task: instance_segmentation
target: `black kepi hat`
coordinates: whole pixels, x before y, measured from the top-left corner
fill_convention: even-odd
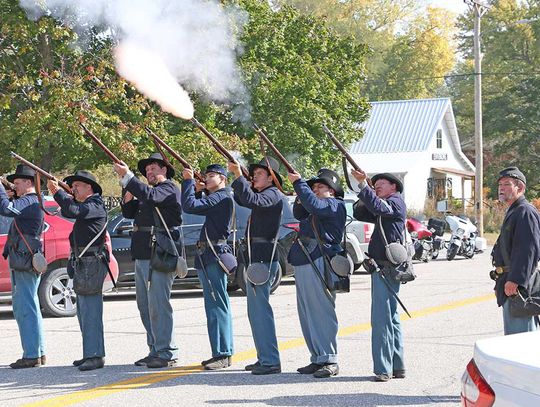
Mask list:
[[[268,166],[268,162],[273,171],[280,185],[283,185],[282,179],[278,172],[279,170],[279,162],[274,158],[269,156],[264,158],[258,163],[250,164],[248,170],[250,175],[253,176],[253,173],[256,168],[262,168],[266,170],[266,171],[270,173]]]
[[[391,183],[396,185],[396,191],[402,193],[403,191],[403,182],[397,177],[392,174],[388,173],[381,173],[374,175],[371,179],[371,180],[374,185],[376,181],[380,179],[384,179],[390,182]]]
[[[502,170],[499,174],[498,181],[502,178],[507,177],[517,179],[521,181],[526,185],[526,178],[524,174],[516,167],[515,166],[513,167],[508,167]]]
[[[218,164],[211,164],[207,166],[204,172],[204,174],[211,172],[220,174],[226,177],[227,177],[227,170],[222,166]]]
[[[34,180],[36,175],[36,171],[31,168],[27,166],[22,164],[18,164],[16,168],[15,173],[10,175],[6,176],[6,179],[10,182],[14,182],[14,180],[18,178]]]
[[[73,182],[78,181],[91,185],[94,193],[99,193],[97,194],[102,195],[102,190],[101,186],[97,182],[96,177],[91,173],[87,171],[83,170],[77,170],[74,175],[67,176],[63,181],[72,187]]]
[[[307,184],[311,187],[316,183],[321,183],[326,185],[335,191],[335,197],[344,197],[344,191],[340,183],[340,178],[338,174],[334,171],[329,169],[323,168],[318,171],[317,176],[307,180]]]
[[[146,177],[146,166],[152,163],[159,163],[167,168],[166,178],[171,179],[174,177],[175,173],[174,169],[166,163],[160,153],[153,153],[149,158],[143,159],[138,162],[137,166],[142,175]]]

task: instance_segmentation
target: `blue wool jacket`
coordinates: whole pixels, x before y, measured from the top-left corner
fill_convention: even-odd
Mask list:
[[[69,238],[71,248],[76,247],[85,247],[95,236],[101,232],[107,222],[107,212],[101,196],[97,193],[90,196],[83,202],[79,202],[69,195],[63,190],[59,190],[54,196],[55,201],[60,205],[62,216],[76,220]],[[91,246],[93,247],[99,247],[104,244],[106,234],[102,233]]]
[[[182,208],[185,213],[206,216],[205,221],[200,233],[199,241],[207,243],[205,229],[211,241],[222,240],[227,240],[230,235],[230,224],[234,202],[232,198],[230,189],[224,188],[197,199],[195,192],[195,181],[192,179],[182,181]],[[207,247],[203,253],[204,263],[217,261],[211,249]],[[232,252],[231,248],[227,245],[214,246],[217,253],[228,252]],[[198,257],[196,260],[196,267],[201,268]]]
[[[252,262],[270,262],[273,245],[271,241],[275,238],[281,224],[281,217],[283,206],[282,193],[275,186],[271,186],[259,192],[252,189],[251,185],[242,175],[231,184],[234,191],[234,197],[236,202],[240,205],[251,209],[250,224],[250,234],[251,238],[256,238],[265,239],[267,242],[252,242]],[[274,261],[277,260],[277,251],[274,257]]]
[[[44,219],[44,214],[40,207],[37,194],[31,193],[10,201],[3,186],[0,182],[0,215],[12,218],[16,221],[19,228],[27,240],[33,251],[42,250],[42,245],[40,240]],[[25,251],[27,251],[21,238],[13,222],[12,223],[8,232],[7,243],[4,247],[3,256],[6,259],[8,255],[8,250],[11,245],[18,247]]]
[[[355,218],[361,221],[370,222],[375,224],[375,228],[368,247],[368,255],[376,260],[388,260],[385,251],[385,245],[378,221],[380,215],[384,230],[388,243],[399,242],[404,243],[404,236],[406,216],[406,206],[401,194],[397,192],[385,199],[378,198],[373,189],[366,186],[359,192],[358,197],[360,201],[355,205],[360,205],[355,212]]]
[[[495,266],[506,266],[510,268],[509,272],[501,274],[496,283],[495,288],[498,305],[502,306],[507,298],[504,292],[504,286],[507,281],[511,281],[523,287],[527,288],[528,282],[532,274],[535,270],[540,260],[540,215],[537,209],[528,202],[524,197],[520,197],[509,207],[502,225],[500,234],[492,251],[493,262]],[[503,253],[503,246],[504,246],[509,258],[507,263],[504,258]]]
[[[147,227],[151,226],[164,227],[159,219],[157,225],[154,219],[158,216],[155,210],[156,205],[160,210],[168,227],[171,229],[182,224],[181,207],[181,196],[180,191],[176,184],[169,179],[152,187],[133,176],[125,188],[125,189],[133,194],[136,199],[130,201],[121,205],[123,216],[130,219],[134,219],[134,225],[141,227]],[[142,231],[135,231],[132,236],[131,247],[132,257],[135,259],[150,259],[151,250],[150,245],[150,232]]]
[[[328,198],[322,199],[317,197],[312,191],[308,184],[301,179],[294,182],[293,186],[298,196],[293,207],[293,214],[300,222],[299,238],[308,238],[315,239],[315,234],[312,225],[312,220],[315,216],[315,222],[319,236],[323,242],[323,249],[330,258],[343,251],[342,243],[346,222],[346,208],[343,199],[339,198]],[[295,266],[309,264],[308,260],[297,242],[295,242],[291,247],[288,258],[289,263]],[[312,245],[305,245],[313,260],[322,256],[318,244],[310,244]]]

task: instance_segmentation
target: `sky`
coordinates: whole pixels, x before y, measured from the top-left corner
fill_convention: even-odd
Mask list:
[[[427,0],[427,4],[436,5],[434,6],[446,8],[456,13],[460,14],[467,10],[467,6],[463,0]]]

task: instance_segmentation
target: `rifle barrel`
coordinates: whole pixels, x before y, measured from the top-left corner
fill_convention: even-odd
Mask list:
[[[19,161],[23,164],[31,168],[44,177],[49,180],[54,180],[58,182],[59,186],[63,188],[67,192],[71,194],[72,193],[71,189],[68,184],[55,178],[53,175],[44,170],[38,166],[25,159],[12,151],[10,153],[12,157],[13,157]]]
[[[254,129],[262,140],[267,144],[277,157],[284,165],[289,173],[295,173],[296,171],[288,161],[275,146],[269,139],[261,128],[259,128],[256,124],[252,124]]]
[[[198,121],[195,117],[189,119],[211,142],[214,148],[221,154],[229,161],[235,163],[237,162],[227,149]],[[244,166],[240,165],[240,168],[244,177],[248,180],[250,177],[249,172]]]
[[[340,151],[355,170],[357,171],[361,170],[360,166],[359,166],[341,143],[328,128],[324,123],[323,125],[323,129],[324,131],[329,137],[333,143]]]
[[[189,162],[182,157],[163,140],[149,128],[145,127],[147,134],[151,136],[157,148],[163,147],[167,151],[186,169],[193,169]],[[194,177],[201,182],[204,182],[204,178],[200,172],[194,170]]]
[[[81,128],[84,130],[85,134],[93,140],[105,153],[113,162],[117,164],[121,164],[122,162],[115,154],[102,143],[100,139],[91,132],[83,123],[79,123]]]

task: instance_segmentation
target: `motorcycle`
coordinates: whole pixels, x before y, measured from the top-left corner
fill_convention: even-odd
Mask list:
[[[437,234],[435,229],[428,224],[427,227],[419,221],[415,219],[407,219],[407,224],[406,222],[407,229],[410,234],[413,241],[415,252],[413,256],[413,260],[419,260],[424,262],[428,262],[432,259],[436,259],[438,257],[439,251],[444,245],[444,240]]]
[[[447,215],[446,219],[452,234],[450,240],[447,244],[447,260],[453,260],[457,254],[458,255],[468,258],[472,258],[477,251],[477,247],[476,240],[478,236],[478,231],[475,225],[471,222],[469,218],[464,216]]]

